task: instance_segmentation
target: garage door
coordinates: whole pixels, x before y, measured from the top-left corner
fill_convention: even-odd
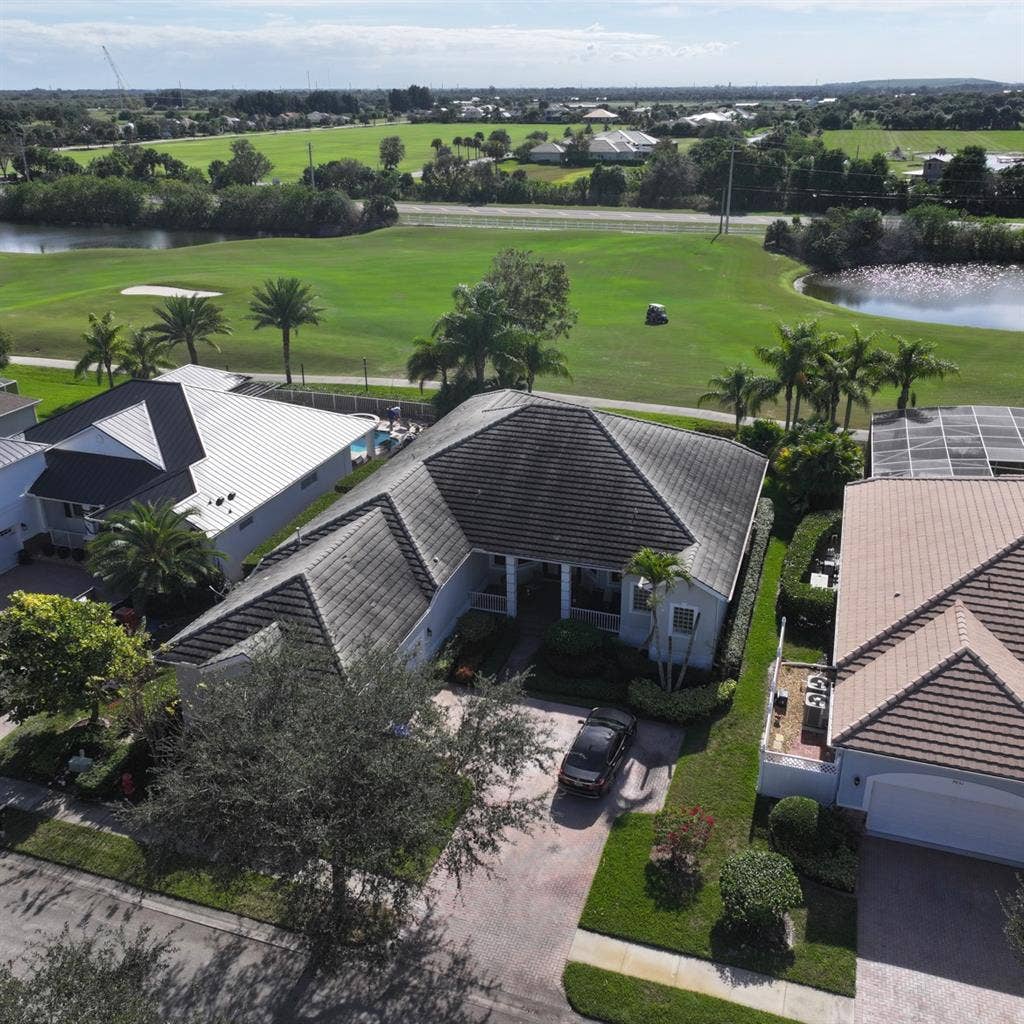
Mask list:
[[[7,523],[0,519],[0,572],[4,572],[13,567],[17,564],[17,556],[21,543],[17,524]]]
[[[935,776],[891,775],[885,780],[878,777],[872,780],[868,809],[867,830],[873,834],[955,850],[981,857],[1024,864],[1024,799],[986,786]]]

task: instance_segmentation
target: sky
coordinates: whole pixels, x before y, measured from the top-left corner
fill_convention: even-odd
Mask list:
[[[0,88],[61,87],[113,87],[115,81],[99,47],[106,44],[130,88],[151,88],[183,84],[190,87],[300,88],[309,83],[324,88],[426,85],[478,88],[489,86],[780,85],[911,77],[975,77],[1017,82],[1024,80],[1024,0],[629,0],[559,3],[530,0],[379,0],[177,0],[0,0]]]

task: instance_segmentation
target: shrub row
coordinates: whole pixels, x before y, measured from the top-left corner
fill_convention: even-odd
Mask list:
[[[795,796],[785,798],[775,805],[769,816],[769,833],[772,843],[778,851],[790,859],[799,872],[827,886],[852,893],[856,885],[859,861],[856,836],[837,809],[823,806],[811,798]]]
[[[770,498],[761,498],[755,508],[751,541],[743,570],[738,593],[734,598],[720,642],[717,660],[718,670],[722,677],[735,677],[739,673],[756,600],[763,566],[774,518],[774,506]]]
[[[735,680],[729,679],[722,682],[711,682],[704,685],[668,692],[662,689],[657,682],[645,679],[638,679],[630,683],[628,689],[629,702],[641,714],[679,724],[686,724],[713,713],[731,703],[737,685]]]
[[[792,623],[811,630],[828,631],[833,627],[836,607],[836,594],[832,589],[812,587],[806,580],[812,561],[822,542],[828,535],[839,532],[842,515],[839,511],[811,513],[803,519],[795,532],[781,569],[779,610]]]

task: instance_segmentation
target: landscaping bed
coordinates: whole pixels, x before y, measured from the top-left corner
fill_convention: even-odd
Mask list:
[[[756,789],[759,738],[763,724],[767,673],[777,646],[775,601],[786,544],[776,536],[769,545],[742,669],[731,710],[687,728],[667,801],[669,806],[701,806],[715,817],[716,827],[702,859],[702,881],[683,901],[664,890],[650,856],[654,835],[654,815],[625,813],[613,825],[579,925],[589,930],[753,970],[845,995],[854,994],[856,957],[856,900],[851,896],[803,880],[803,904],[790,912],[794,932],[792,949],[773,952],[737,946],[720,923],[723,907],[717,879],[727,857],[751,844],[764,848],[768,841],[759,828]]]

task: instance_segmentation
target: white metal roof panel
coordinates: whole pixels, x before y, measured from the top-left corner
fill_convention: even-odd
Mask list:
[[[112,415],[96,421],[95,427],[144,458],[161,469],[167,468],[158,442],[146,403],[140,402]]]

